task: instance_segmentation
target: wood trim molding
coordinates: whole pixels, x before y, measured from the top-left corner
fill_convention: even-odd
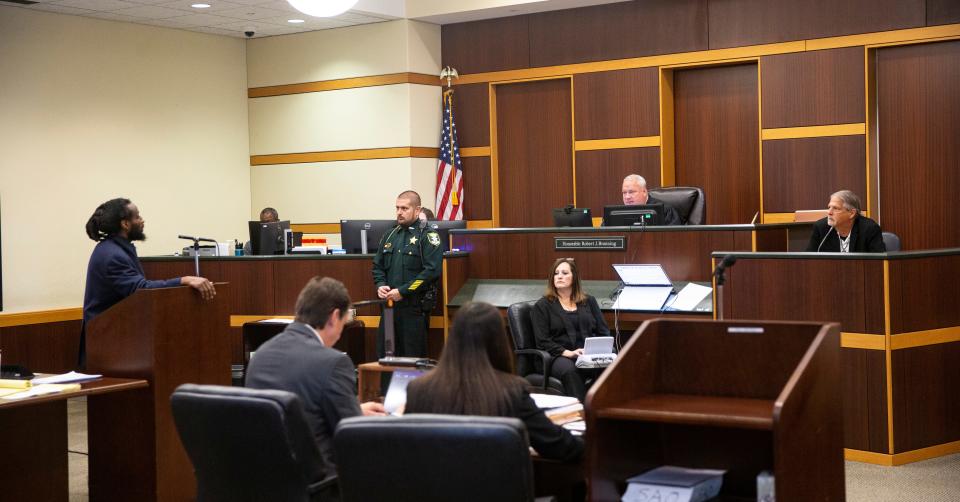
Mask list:
[[[265,319],[293,319],[293,316],[287,315],[230,315],[230,327],[241,327],[247,322],[253,322]],[[357,320],[364,322],[365,328],[378,328],[379,324],[380,316],[356,316]],[[430,316],[430,328],[444,328],[443,316]]]
[[[543,67],[489,72],[462,75],[454,85],[462,85],[475,83],[513,81],[562,77],[577,74],[640,68],[679,65],[688,65],[700,63],[719,63],[769,55],[805,51],[805,41],[779,43],[661,55]]]
[[[761,140],[774,140],[804,138],[810,138],[834,136],[866,135],[866,127],[865,123],[852,123],[850,124],[845,124],[814,126],[797,127],[762,129]]]
[[[490,156],[490,146],[484,146],[480,147],[466,147],[460,148],[460,157],[479,157]]]
[[[431,147],[419,147],[407,146],[405,147],[396,147],[350,150],[274,154],[250,156],[250,166],[302,163],[315,163],[322,162],[368,160],[395,158],[438,158],[440,149]]]
[[[877,334],[852,333],[841,332],[841,347],[848,348],[885,351],[885,336]]]
[[[891,350],[898,350],[916,347],[956,342],[960,341],[960,325],[951,327],[895,334],[891,336]]]
[[[291,223],[291,230],[295,232],[329,234],[339,234],[341,231],[339,223]]]
[[[807,40],[806,47],[808,51],[858,46],[862,45],[867,46],[894,45],[936,39],[960,37],[960,24],[945,25],[868,33],[864,34],[841,36]]]
[[[883,260],[883,281],[884,315],[885,373],[886,395],[887,428],[888,436],[888,450],[890,454],[895,454],[894,444],[893,383],[891,339],[891,320],[890,285],[890,264],[889,260]]]
[[[646,137],[614,138],[608,139],[584,140],[578,140],[574,142],[574,151],[580,151],[607,150],[614,149],[656,147],[660,146],[660,136],[648,136]]]
[[[844,448],[844,456],[845,460],[868,463],[885,466],[898,466],[929,459],[953,454],[960,453],[960,441],[953,441],[955,442],[946,443],[895,454],[885,454],[867,451]]]
[[[0,314],[0,328],[28,325],[81,320],[83,315],[81,307],[68,308],[14,313]]]
[[[467,229],[477,229],[494,228],[494,220],[467,220]]]
[[[836,48],[862,46],[872,47],[944,40],[960,38],[960,24],[946,25],[868,33],[864,34],[739,47],[650,56],[533,68],[487,72],[462,75],[454,85],[547,78],[587,73],[650,67],[687,67],[705,64],[732,63],[772,55]]]
[[[439,76],[410,72],[398,73],[320,81],[249,88],[247,98],[256,98],[348,89],[401,84],[413,84],[441,86]]]
[[[794,222],[795,213],[764,213],[762,220],[763,224],[780,223],[790,223]]]

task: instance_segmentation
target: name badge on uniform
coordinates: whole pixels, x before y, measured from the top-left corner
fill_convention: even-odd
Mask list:
[[[384,249],[390,249],[392,247],[392,243],[389,242],[384,245]]]

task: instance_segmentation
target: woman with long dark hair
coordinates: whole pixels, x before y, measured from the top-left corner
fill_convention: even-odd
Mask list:
[[[527,391],[526,382],[513,373],[513,357],[501,315],[493,305],[479,302],[465,304],[457,313],[437,367],[427,374],[411,382],[408,387],[405,413],[427,413],[516,417],[525,422],[532,447],[543,457],[567,461],[576,461],[583,455],[583,442],[561,427],[553,424],[535,404]]]
[[[596,370],[577,370],[576,359],[582,354],[586,338],[594,336],[609,336],[610,332],[603,317],[596,299],[583,291],[575,260],[571,258],[562,258],[555,261],[548,277],[545,295],[537,302],[531,312],[531,317],[537,348],[546,351],[555,358],[551,370],[551,375],[561,380],[565,388],[570,395],[584,401],[587,389],[585,376],[594,376],[600,372]]]

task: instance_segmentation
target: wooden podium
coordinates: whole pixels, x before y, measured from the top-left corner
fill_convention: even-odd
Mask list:
[[[86,328],[87,372],[126,378],[139,378],[149,381],[149,388],[123,393],[90,396],[88,402],[88,422],[90,458],[89,471],[90,500],[147,501],[189,500],[195,498],[196,484],[191,463],[179,439],[172,417],[169,400],[174,388],[183,383],[231,385],[229,341],[224,332],[229,324],[225,293],[228,283],[216,284],[217,297],[205,302],[193,288],[141,289],[93,319]]]
[[[646,321],[587,395],[587,442],[591,500],[618,500],[626,487],[626,479],[660,465],[726,470],[720,500],[756,500],[756,476],[764,470],[774,474],[777,501],[842,501],[845,495],[839,332],[838,324],[741,321],[660,320]]]

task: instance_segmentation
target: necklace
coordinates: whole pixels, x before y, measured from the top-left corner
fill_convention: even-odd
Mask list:
[[[577,308],[576,303],[570,300],[562,298],[559,298],[562,308],[567,311],[573,311],[577,310]]]

